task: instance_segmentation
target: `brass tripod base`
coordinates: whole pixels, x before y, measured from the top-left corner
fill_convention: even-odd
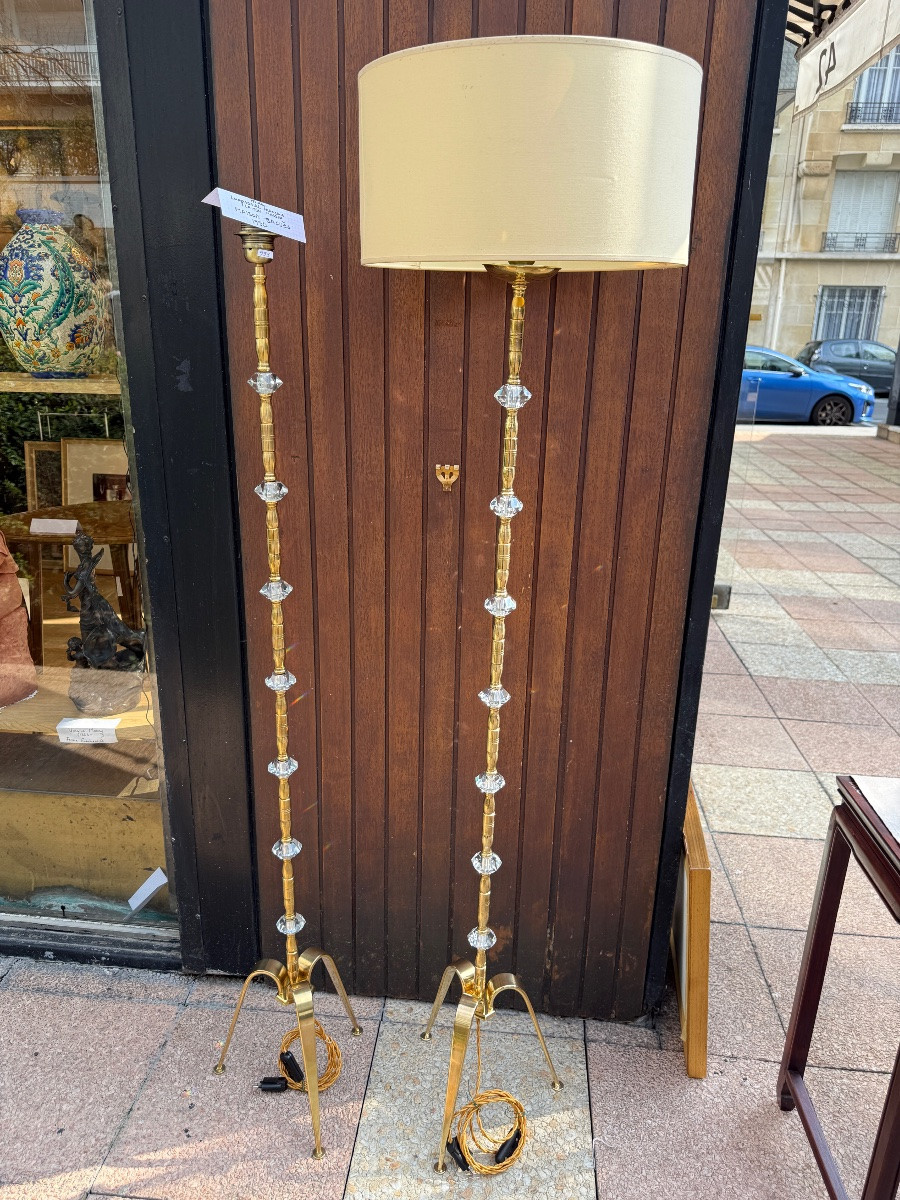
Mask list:
[[[426,1028],[422,1034],[423,1040],[430,1040],[433,1026],[454,977],[458,976],[463,989],[456,1011],[452,1033],[450,1061],[440,1144],[435,1170],[442,1173],[445,1169],[446,1146],[457,1105],[457,1100],[467,1048],[475,1020],[487,1020],[494,1012],[494,1003],[497,996],[505,991],[514,991],[523,998],[551,1074],[552,1090],[559,1091],[564,1086],[555,1069],[531,1002],[520,980],[511,973],[500,973],[486,983],[482,994],[478,994],[476,967],[467,960],[456,960],[445,969]]]
[[[299,956],[296,976],[292,981],[286,966],[274,959],[261,959],[246,978],[240,993],[226,1039],[213,1073],[224,1074],[225,1061],[248,988],[252,980],[259,975],[270,978],[276,985],[278,1003],[294,1005],[299,1032],[306,1089],[308,1095],[315,1147],[312,1157],[320,1160],[324,1155],[321,1138],[313,988],[310,982],[310,975],[318,961],[322,961],[349,1017],[352,1035],[357,1036],[361,1031],[333,958],[317,948],[308,948]]]

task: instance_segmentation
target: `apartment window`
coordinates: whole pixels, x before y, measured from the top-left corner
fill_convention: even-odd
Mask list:
[[[827,231],[823,236],[822,250],[879,253],[896,252],[898,237],[894,231],[900,174],[896,171],[838,171],[835,177]]]
[[[883,301],[884,289],[880,287],[858,287],[822,286],[818,292],[812,335],[813,340],[828,340],[841,338],[874,340],[877,335]]]
[[[847,120],[849,124],[900,123],[900,47],[895,47],[891,52],[861,74],[857,80],[853,99],[848,107]]]

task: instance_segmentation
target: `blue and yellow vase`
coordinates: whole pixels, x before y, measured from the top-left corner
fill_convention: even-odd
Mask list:
[[[54,210],[18,209],[22,225],[0,254],[0,332],[17,362],[24,370],[41,379],[88,375],[94,371],[103,348],[105,320],[105,291],[92,260],[60,226],[65,214]]]

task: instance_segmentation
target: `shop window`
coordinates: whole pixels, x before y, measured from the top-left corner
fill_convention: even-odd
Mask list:
[[[0,33],[0,639],[0,922],[10,914],[63,921],[173,925],[156,698],[127,398],[116,311],[117,281],[94,40],[83,0],[6,0]]]

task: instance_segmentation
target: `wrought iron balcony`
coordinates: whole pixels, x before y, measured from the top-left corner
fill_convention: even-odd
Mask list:
[[[852,102],[848,104],[846,122],[848,124],[900,124],[900,102]]]
[[[837,232],[824,232],[822,239],[822,251],[845,252],[897,253],[899,233]]]

